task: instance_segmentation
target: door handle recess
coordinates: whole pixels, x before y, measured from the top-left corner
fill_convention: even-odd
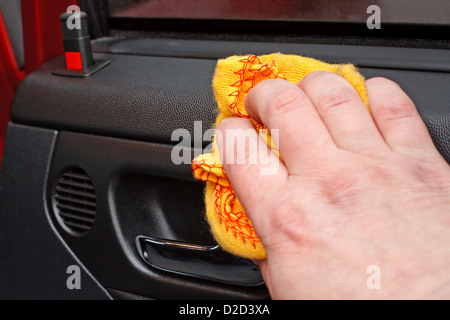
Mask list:
[[[247,286],[255,286],[263,283],[263,279],[259,270],[258,266],[249,260],[238,257],[224,251],[218,246],[209,246],[185,243],[171,240],[159,239],[143,236],[136,237],[136,245],[140,256],[147,264],[155,268],[169,272],[188,276],[225,283]]]

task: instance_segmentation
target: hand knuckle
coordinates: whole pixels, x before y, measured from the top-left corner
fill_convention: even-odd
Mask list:
[[[282,88],[277,91],[271,98],[267,112],[269,113],[269,116],[276,116],[282,114],[287,113],[297,108],[306,102],[307,97],[303,94],[298,89],[294,88]]]
[[[314,178],[313,183],[316,187],[315,189],[318,197],[333,206],[351,206],[357,203],[361,197],[362,191],[359,182],[360,177],[347,171],[341,170],[336,170],[334,171],[323,171],[318,173]]]
[[[328,111],[337,108],[342,107],[350,103],[353,103],[357,98],[355,94],[350,88],[343,87],[341,88],[334,89],[325,93],[320,97],[319,102],[320,106],[322,107],[324,111]]]
[[[415,115],[415,109],[412,103],[406,99],[402,98],[398,98],[396,99],[385,99],[384,103],[381,106],[381,110],[383,114],[384,119],[389,121],[392,120],[397,120],[405,118],[409,118]]]

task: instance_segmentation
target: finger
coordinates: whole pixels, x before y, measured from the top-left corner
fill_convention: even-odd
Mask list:
[[[383,149],[387,149],[385,143],[372,118],[367,108],[355,88],[346,80],[342,77],[333,73],[321,71],[312,73],[306,76],[303,80],[298,83],[299,87],[304,90],[314,104],[332,137],[334,141],[339,148],[355,152],[369,154],[378,153]]]
[[[366,81],[367,92],[374,120],[385,141],[392,150],[404,154],[419,157],[438,154],[433,142],[424,122],[418,113],[413,102],[405,92],[393,81],[383,78],[373,78]]]
[[[270,149],[262,138],[257,133],[251,120],[243,118],[237,118],[231,117],[221,122],[218,127],[216,133],[216,140],[222,162],[227,176],[238,198],[240,199],[243,206],[249,208],[255,208],[259,207],[270,192],[275,192],[278,186],[283,186],[287,178],[287,172],[285,166]]]
[[[252,118],[263,123],[271,132],[277,132],[278,141],[275,142],[278,146],[289,173],[295,175],[299,174],[309,164],[316,166],[320,158],[325,158],[330,151],[336,148],[327,129],[307,95],[297,86],[287,81],[278,79],[262,81],[249,91],[244,103],[247,111]]]

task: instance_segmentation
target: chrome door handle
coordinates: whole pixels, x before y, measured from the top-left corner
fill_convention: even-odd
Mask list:
[[[263,280],[259,270],[258,266],[251,261],[246,259],[240,258],[224,251],[218,246],[209,246],[186,243],[171,240],[159,239],[143,236],[136,237],[136,245],[141,258],[149,265],[158,269],[174,273],[210,280],[226,283],[248,286],[254,286],[262,284]]]

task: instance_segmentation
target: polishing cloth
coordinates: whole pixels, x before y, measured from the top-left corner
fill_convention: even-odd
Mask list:
[[[225,118],[233,116],[248,118],[252,120],[256,130],[266,142],[275,154],[282,158],[271,139],[270,133],[264,125],[250,118],[244,106],[244,99],[248,92],[259,82],[269,79],[283,79],[295,84],[301,80],[310,73],[317,71],[327,71],[340,75],[354,87],[367,107],[368,103],[364,78],[352,64],[330,64],[311,58],[294,55],[276,54],[257,56],[252,55],[244,56],[234,56],[218,61],[212,83],[215,97],[218,108],[218,113],[215,124],[216,127]],[[263,259],[267,257],[264,247],[256,233],[250,220],[240,202],[236,196],[223,168],[215,138],[212,151],[208,154],[201,154],[194,159],[191,166],[195,178],[206,181],[205,196],[206,217],[210,226],[212,234],[218,243],[224,250],[241,257],[252,259]]]

